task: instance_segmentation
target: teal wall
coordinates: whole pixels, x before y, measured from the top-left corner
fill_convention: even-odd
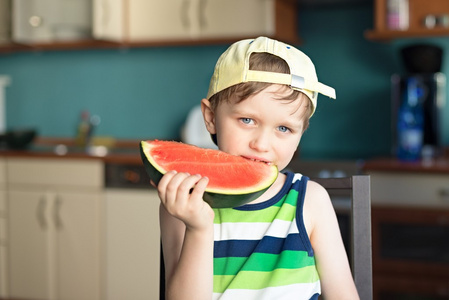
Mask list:
[[[7,127],[13,128],[37,126],[41,136],[70,137],[74,135],[80,113],[84,108],[101,117],[101,123],[95,134],[131,139],[179,139],[179,129],[185,119],[187,112],[205,96],[215,62],[227,45],[214,46],[170,47],[76,51],[26,52],[0,55],[0,74],[10,75],[13,83],[6,89],[7,105]],[[324,8],[301,8],[299,16],[299,29],[303,42],[299,47],[310,56],[315,63],[320,81],[337,88],[337,100],[332,100],[320,95],[318,108],[301,143],[300,156],[307,158],[348,158],[355,159],[390,154],[390,74],[403,71],[398,51],[401,46],[417,41],[405,40],[389,43],[377,43],[364,40],[364,31],[372,27],[372,8],[368,5],[356,5]],[[449,48],[448,38],[437,38],[430,41]],[[448,120],[445,120],[445,143],[449,144]],[[449,111],[446,105],[445,118],[449,120]],[[444,68],[449,69],[445,61]]]
[[[364,32],[373,26],[373,14],[370,6],[360,5],[338,9],[331,8],[315,8],[300,13],[300,29],[304,42],[301,47],[314,61],[320,80],[333,86],[337,92],[337,100],[330,100],[320,96],[317,115],[312,118],[310,128],[302,141],[301,149],[303,156],[315,158],[367,158],[391,153],[390,77],[395,73],[405,73],[399,53],[401,47],[414,43],[423,42],[439,45],[449,52],[449,38],[417,39],[413,40],[405,39],[387,43],[372,42],[364,39]],[[443,126],[445,144],[449,146],[449,105],[445,105],[445,118]],[[449,75],[449,67],[445,58],[442,71]]]

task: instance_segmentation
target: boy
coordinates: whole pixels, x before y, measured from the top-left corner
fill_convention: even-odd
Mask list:
[[[328,195],[324,188],[300,174],[281,172],[273,185],[260,197],[247,205],[230,209],[213,209],[201,199],[209,180],[199,174],[168,172],[162,179],[157,187],[161,201],[160,214],[161,231],[166,275],[166,299],[245,299],[317,299],[322,292],[326,299],[358,299],[333,208]],[[308,57],[300,51],[286,44],[263,37],[252,40],[243,40],[232,45],[218,60],[211,81],[207,98],[201,101],[202,112],[206,126],[220,150],[249,159],[277,165],[279,170],[284,169],[292,159],[301,138],[316,107],[317,93],[335,98],[335,90],[318,82],[314,66]]]

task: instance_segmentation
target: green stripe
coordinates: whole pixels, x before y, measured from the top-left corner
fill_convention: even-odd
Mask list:
[[[261,289],[269,287],[283,286],[298,283],[312,283],[318,281],[319,279],[315,266],[309,266],[299,269],[277,269],[271,272],[266,272],[244,271],[239,273],[238,276],[228,275],[214,275],[214,293],[222,293],[228,289]],[[237,279],[233,282],[234,277]]]
[[[259,271],[264,272],[271,271],[277,268],[293,269],[307,266],[311,266],[315,264],[314,257],[309,257],[306,251],[293,251],[287,250],[278,255],[277,254],[257,253],[253,253],[250,258],[240,257],[214,258],[214,275],[234,275],[238,273],[238,271]]]
[[[253,211],[244,211],[232,209],[214,209],[215,214],[214,223],[216,224],[220,224],[222,219],[226,220],[226,222],[230,222],[237,223],[243,220],[246,222],[272,222],[275,215],[277,219],[291,221],[295,217],[296,207],[292,204],[293,200],[288,201],[284,202],[284,204],[281,208],[277,206],[272,206],[254,213]],[[297,195],[297,192],[294,193]]]
[[[286,196],[285,202],[283,203],[286,203],[296,207],[297,203],[297,199],[298,199],[299,192],[295,190],[290,190],[288,194]]]

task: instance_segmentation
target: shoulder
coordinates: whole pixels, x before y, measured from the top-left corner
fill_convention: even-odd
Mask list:
[[[325,188],[315,181],[309,180],[307,183],[307,187],[305,197],[305,206],[306,206],[311,209],[319,209],[319,210],[323,209],[327,207],[331,207],[332,209],[332,205],[329,194]]]
[[[308,180],[307,185],[306,197],[311,197],[315,198],[316,197],[321,199],[322,197],[329,198],[329,195],[327,191],[323,186],[316,182],[312,180]]]
[[[304,205],[320,206],[320,203],[330,201],[329,195],[326,189],[318,183],[299,173],[293,173],[289,172],[287,175],[287,181],[291,180],[292,186],[289,188],[300,190],[304,193]]]

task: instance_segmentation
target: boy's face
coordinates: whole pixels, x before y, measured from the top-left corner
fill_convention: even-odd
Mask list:
[[[216,134],[219,149],[228,153],[277,165],[280,171],[286,167],[291,160],[296,150],[303,132],[306,115],[306,99],[286,100],[279,100],[280,96],[284,96],[290,91],[285,86],[277,85],[272,85],[261,92],[238,103],[234,101],[223,101],[217,105],[215,112],[210,109],[210,101],[203,99],[202,107],[207,129],[212,134]]]

